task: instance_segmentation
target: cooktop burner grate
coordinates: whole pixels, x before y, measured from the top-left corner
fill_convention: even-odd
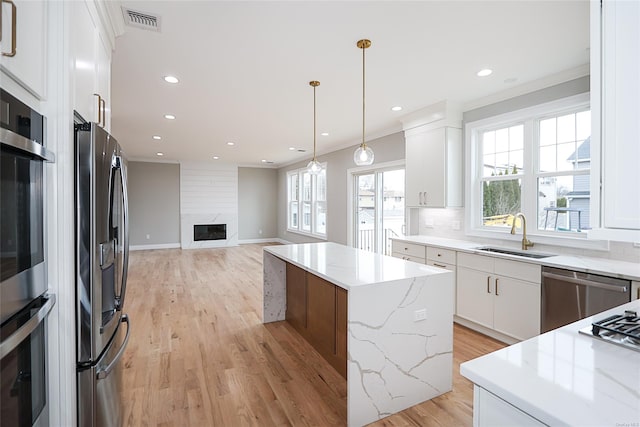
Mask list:
[[[605,335],[617,334],[629,338],[637,345],[638,341],[640,341],[640,319],[636,311],[625,311],[623,315],[615,315],[593,323],[592,326],[592,334],[599,337]]]

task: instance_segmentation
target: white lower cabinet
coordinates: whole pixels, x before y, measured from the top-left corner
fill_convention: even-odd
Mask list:
[[[520,340],[524,340],[539,335],[540,329],[540,265],[464,253],[458,253],[457,262],[457,316],[498,332]]]
[[[490,427],[504,426],[537,427],[545,425],[533,417],[484,389],[474,384],[474,392],[473,423],[474,427],[492,426]]]
[[[426,249],[424,245],[396,240],[392,240],[392,256],[398,258],[414,262],[425,264],[426,258]]]
[[[456,312],[456,301],[455,301],[457,277],[456,270],[456,251],[449,249],[445,249],[437,247],[427,246],[426,249],[426,264],[432,266],[442,268],[453,272],[454,280],[453,279],[454,287],[454,315]]]

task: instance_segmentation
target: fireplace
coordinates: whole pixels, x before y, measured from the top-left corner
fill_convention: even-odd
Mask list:
[[[226,224],[205,224],[203,225],[194,225],[194,241],[222,240],[227,240]]]

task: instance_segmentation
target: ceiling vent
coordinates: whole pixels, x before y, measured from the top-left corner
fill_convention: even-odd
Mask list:
[[[130,26],[147,30],[160,32],[160,17],[155,15],[134,10],[125,8],[122,8],[124,19],[126,24]]]

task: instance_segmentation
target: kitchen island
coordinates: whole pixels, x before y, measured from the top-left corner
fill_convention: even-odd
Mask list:
[[[638,426],[640,422],[640,352],[597,339],[578,332],[582,329],[589,329],[591,323],[630,310],[640,313],[640,300],[636,300],[500,350],[462,364],[460,373],[474,383],[474,426],[507,425],[596,426]]]
[[[362,426],[452,390],[453,303],[454,297],[453,274],[449,271],[327,242],[264,247],[263,256],[264,282],[263,323],[282,321],[287,318],[287,282],[287,271],[292,271],[291,266],[301,269],[308,279],[321,280],[333,284],[340,293],[346,292],[346,312],[345,331],[336,331],[337,336],[343,333],[346,339],[347,417],[348,426]],[[327,315],[327,322],[341,327],[333,315]]]

